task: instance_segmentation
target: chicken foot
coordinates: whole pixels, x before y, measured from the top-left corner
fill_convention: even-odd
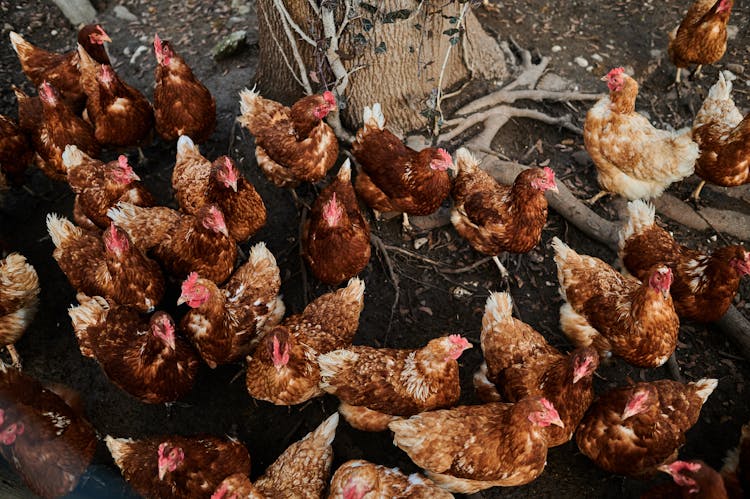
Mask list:
[[[697,205],[699,203],[700,199],[700,194],[702,190],[706,183],[706,181],[702,179],[698,186],[693,192],[691,195],[690,199]]]
[[[9,344],[11,345],[6,345],[6,348],[11,357],[12,365],[20,371],[22,366],[22,361],[13,344]]]
[[[503,282],[507,282],[509,278],[509,274],[507,270],[503,264],[499,260],[498,256],[493,256],[492,258],[499,270],[500,271]]]

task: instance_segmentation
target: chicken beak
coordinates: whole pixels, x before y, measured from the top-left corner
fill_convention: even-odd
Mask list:
[[[158,471],[158,477],[161,482],[163,480],[167,470],[166,466],[159,466]]]
[[[235,181],[236,182],[232,182],[231,186],[232,190],[236,193],[238,190],[237,182]]]
[[[177,306],[181,305],[188,302],[188,298],[186,296],[182,295],[178,298],[177,302]]]
[[[604,75],[606,76],[601,77],[600,80],[601,81],[607,82],[609,79],[608,75]]]
[[[663,299],[667,299],[669,295],[669,290],[667,289],[663,289],[665,290],[661,290],[661,293],[663,297]]]
[[[554,420],[550,421],[550,424],[558,426],[562,428],[564,428],[564,424],[558,415],[558,417]]]
[[[554,185],[548,189],[550,191],[559,194],[559,190],[556,184]]]

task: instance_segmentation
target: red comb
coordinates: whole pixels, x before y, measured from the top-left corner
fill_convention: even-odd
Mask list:
[[[553,405],[549,400],[545,398],[541,398],[540,401],[540,402],[545,409],[550,410],[555,410],[554,406]]]
[[[624,67],[616,67],[618,68],[613,68],[607,75],[608,79],[613,77],[621,74],[625,72]]]
[[[323,97],[326,101],[331,107],[335,107],[336,105],[336,100],[334,94],[330,91],[326,91],[323,93]]]
[[[159,55],[162,51],[162,44],[161,40],[158,35],[159,34],[155,34],[154,37],[154,44],[155,52]]]
[[[118,164],[121,169],[129,168],[128,160],[127,156],[121,154],[118,158]]]

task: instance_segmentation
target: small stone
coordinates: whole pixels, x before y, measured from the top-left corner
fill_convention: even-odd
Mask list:
[[[12,25],[6,22],[3,26],[3,31],[9,32],[11,31],[15,31],[15,27]]]
[[[462,287],[458,286],[457,286],[453,288],[452,288],[451,292],[455,298],[464,298],[472,295],[472,293],[468,290]]]
[[[427,243],[428,243],[429,239],[426,237],[421,237],[416,239],[415,238],[413,245],[414,245],[414,249],[418,250],[419,249]]]
[[[579,56],[574,59],[574,62],[579,66],[584,68],[588,66],[588,61],[584,58]]]
[[[250,13],[251,9],[250,5],[248,3],[241,0],[232,0],[231,5],[232,9],[240,15],[244,16]]]
[[[650,57],[653,59],[658,59],[662,57],[663,53],[663,51],[659,49],[653,49],[651,50],[650,51]]]
[[[738,34],[739,30],[739,27],[735,25],[728,25],[727,28],[727,37],[730,41],[731,40],[735,39]]]
[[[130,22],[138,22],[138,18],[131,12],[125,7],[121,5],[118,5],[114,7],[113,11],[116,17],[125,21]]]
[[[53,36],[56,36],[58,34],[58,30],[54,29],[49,33]]]
[[[140,56],[140,55],[149,50],[149,47],[148,47],[144,45],[140,45],[134,52],[132,56],[129,61],[131,65],[136,63],[136,61]]]
[[[556,53],[562,51],[562,47],[558,45],[555,45],[551,47],[551,51],[554,53]]]
[[[743,74],[744,72],[744,66],[740,64],[734,63],[728,63],[730,64],[726,64],[726,69],[730,71],[736,75],[739,74]]]
[[[591,58],[596,61],[599,62],[603,62],[603,57],[600,55],[596,53],[594,54],[592,54]]]
[[[588,166],[594,164],[589,154],[586,150],[579,150],[571,154],[571,156],[574,162],[580,166]]]
[[[568,90],[569,85],[569,81],[554,73],[545,73],[540,79],[536,87],[541,90],[552,91],[556,91],[556,92]]]
[[[247,32],[244,30],[240,30],[232,33],[221,40],[216,44],[212,50],[212,57],[217,60],[232,56],[247,46],[246,38]]]
[[[126,56],[130,56],[132,52],[130,48],[126,46],[123,50],[123,54]]]

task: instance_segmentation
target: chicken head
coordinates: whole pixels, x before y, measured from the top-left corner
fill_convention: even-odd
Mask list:
[[[663,465],[658,467],[659,470],[671,475],[676,484],[682,487],[689,487],[689,492],[692,493],[698,492],[699,489],[696,482],[690,475],[700,470],[702,465],[699,463],[684,461],[675,461],[668,465]]]
[[[612,92],[619,92],[623,87],[625,83],[625,79],[627,76],[624,72],[624,67],[618,67],[612,69],[608,74],[601,78],[602,81],[606,81],[609,89]]]
[[[172,53],[170,48],[168,42],[164,42],[159,38],[158,34],[154,34],[154,48],[158,64],[166,66],[170,65]]]
[[[449,169],[453,169],[453,163],[451,155],[444,149],[440,148],[434,150],[433,157],[429,163],[431,170],[441,171],[445,171]]]
[[[599,356],[597,350],[591,347],[588,347],[580,349],[572,356],[573,368],[573,384],[588,376],[592,375],[598,367],[599,363]]]
[[[446,361],[453,360],[457,360],[461,355],[464,351],[472,347],[471,343],[463,337],[459,335],[448,335],[448,343],[447,354],[445,359]]]
[[[541,409],[529,412],[528,419],[532,422],[542,427],[546,427],[552,424],[563,428],[564,424],[561,419],[558,412],[547,398],[540,398],[538,401]]]
[[[0,443],[7,446],[14,444],[17,437],[18,436],[23,434],[25,430],[25,425],[21,422],[15,422],[5,427],[0,434]]]
[[[637,390],[628,400],[622,414],[622,420],[624,421],[633,416],[643,413],[648,409],[651,402],[651,389],[643,387],[645,388]]]
[[[112,43],[111,39],[101,26],[102,25],[97,25],[93,28],[93,32],[89,33],[88,36],[90,43],[98,45],[102,45],[106,42]]]
[[[228,230],[226,225],[224,215],[216,205],[212,204],[202,208],[198,215],[204,228],[211,230],[216,233],[220,233],[228,237]]]
[[[338,225],[340,221],[343,214],[343,208],[336,198],[336,193],[334,192],[331,197],[329,201],[324,206],[322,215],[324,219],[330,227],[334,227]]]
[[[182,448],[173,446],[168,442],[162,442],[158,448],[158,474],[159,480],[163,480],[167,472],[172,472],[184,461],[184,452]]]
[[[548,167],[544,167],[542,171],[542,175],[536,178],[531,181],[531,186],[543,192],[550,190],[554,192],[559,192],[556,184],[554,171]]]
[[[136,174],[128,162],[127,156],[121,154],[118,158],[118,162],[113,174],[114,177],[117,182],[126,185],[130,184],[133,181],[139,181],[140,177]]]
[[[271,333],[270,354],[271,352],[272,359],[274,366],[278,371],[289,362],[289,355],[290,347],[288,342],[289,340],[289,336],[287,332],[284,328],[276,327]]]
[[[214,163],[214,170],[216,177],[226,188],[230,188],[237,193],[239,176],[238,171],[232,159],[227,156],[220,156]]]
[[[45,81],[39,86],[38,92],[40,98],[42,102],[49,105],[54,106],[58,103],[59,99],[59,94],[57,90],[49,82]]]
[[[372,490],[372,486],[364,483],[356,477],[351,477],[347,482],[343,490],[343,499],[362,499],[366,494]]]
[[[107,251],[119,257],[129,249],[130,245],[128,238],[125,232],[113,223],[110,223],[109,229],[105,230],[102,236],[105,247]]]
[[[743,249],[741,252],[741,257],[734,258],[730,262],[733,267],[737,270],[740,275],[746,275],[750,274],[750,252]]]
[[[335,97],[331,91],[325,91],[322,95],[323,102],[317,105],[313,110],[313,114],[317,120],[321,120],[325,118],[331,111],[335,110],[337,106]]]
[[[656,267],[654,271],[650,274],[649,281],[650,287],[657,291],[661,292],[662,296],[666,299],[669,293],[670,288],[673,281],[673,273],[669,267],[662,265]]]
[[[159,311],[152,316],[150,320],[150,327],[154,336],[159,339],[172,350],[175,350],[175,327],[173,319],[167,312]]]
[[[177,306],[186,303],[192,308],[197,308],[204,304],[209,299],[210,295],[210,290],[198,282],[199,278],[197,272],[191,272],[181,286],[181,294],[177,302]]]

